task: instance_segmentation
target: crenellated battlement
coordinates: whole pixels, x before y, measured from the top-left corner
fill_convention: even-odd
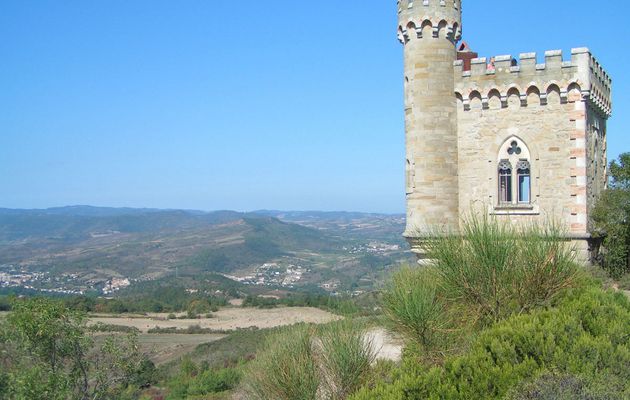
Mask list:
[[[523,53],[519,55],[520,62],[510,55],[497,56],[490,59],[484,58],[472,59],[470,71],[464,71],[463,61],[455,61],[454,66],[455,70],[456,94],[463,101],[465,110],[469,110],[471,100],[480,99],[484,108],[488,107],[489,101],[493,96],[500,97],[502,107],[508,107],[508,97],[518,96],[521,106],[527,106],[530,101],[540,101],[540,105],[546,105],[548,96],[554,92],[558,93],[562,103],[569,101],[571,93],[578,93],[586,100],[601,114],[607,117],[612,114],[611,92],[612,80],[587,48],[577,48],[571,50],[571,60],[564,60],[562,50],[545,51],[545,62],[541,64],[537,63],[537,53]]]
[[[460,40],[462,35],[461,24],[461,0],[398,0],[398,11],[399,17],[398,38],[401,43],[405,44],[414,39],[431,38],[437,38],[444,37],[455,43]]]
[[[456,10],[461,13],[461,0],[398,0],[398,13],[400,14],[406,11],[411,10],[415,10],[419,9],[426,10],[430,9],[443,10]]]

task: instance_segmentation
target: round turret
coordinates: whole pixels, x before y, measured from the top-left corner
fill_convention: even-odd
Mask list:
[[[399,40],[404,43],[416,37],[421,38],[427,36],[440,37],[444,37],[450,40],[454,43],[461,39],[461,0],[398,0]]]
[[[406,144],[407,154],[407,228],[405,234],[416,252],[422,253],[422,242],[439,232],[448,231],[455,234],[459,229],[458,137],[454,69],[453,63],[456,59],[456,43],[461,39],[461,0],[398,0],[399,17],[398,38],[404,45],[404,67]]]

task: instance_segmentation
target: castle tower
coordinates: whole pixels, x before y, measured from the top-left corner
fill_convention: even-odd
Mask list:
[[[399,20],[398,37],[404,47],[405,118],[407,159],[406,164],[407,224],[405,235],[416,252],[422,253],[421,247],[422,239],[427,238],[437,230],[459,231],[458,148],[457,109],[455,91],[454,64],[456,57],[456,43],[461,39],[461,0],[398,0],[398,10]]]

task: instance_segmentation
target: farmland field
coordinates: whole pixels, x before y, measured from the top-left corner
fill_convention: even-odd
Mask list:
[[[227,336],[218,334],[201,334],[197,335],[187,334],[140,334],[138,337],[141,353],[145,354],[157,365],[161,365],[179,358],[184,355],[192,351],[201,344],[210,343],[221,339]],[[94,336],[97,344],[102,342],[104,338],[113,333],[98,333]]]
[[[148,330],[155,327],[164,328],[175,328],[184,330],[191,326],[198,326],[202,328],[220,331],[233,331],[253,327],[263,329],[289,325],[302,322],[311,323],[326,323],[339,319],[337,315],[315,308],[299,308],[256,309],[250,308],[226,308],[212,314],[214,318],[186,319],[168,319],[168,314],[150,314],[145,316],[131,315],[98,315],[89,317],[89,324],[101,324],[131,327],[137,328],[142,333],[138,335],[141,351],[149,356],[154,363],[161,365],[178,359],[191,352],[200,345],[215,342],[228,336],[228,334],[173,334],[157,333],[149,334]],[[108,334],[98,333],[94,336],[98,342]]]
[[[315,308],[305,308],[296,307],[292,308],[257,309],[247,308],[226,308],[212,314],[214,318],[188,319],[168,319],[168,314],[150,314],[140,317],[111,315],[107,316],[101,315],[91,317],[89,324],[95,324],[100,323],[112,325],[118,325],[134,327],[146,334],[150,328],[170,328],[185,329],[189,327],[198,325],[202,328],[220,331],[242,329],[254,327],[262,329],[295,324],[300,322],[311,323],[326,323],[339,319],[337,315]]]

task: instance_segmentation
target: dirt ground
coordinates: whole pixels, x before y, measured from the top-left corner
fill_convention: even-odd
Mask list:
[[[401,360],[403,345],[402,340],[393,336],[383,328],[375,328],[367,332],[366,339],[370,341],[377,354],[376,358],[386,360],[397,362]]]
[[[314,308],[295,308],[254,309],[244,308],[226,308],[212,314],[214,318],[188,319],[175,319],[167,320],[167,314],[150,314],[146,317],[112,316],[98,316],[90,318],[89,323],[94,324],[99,323],[116,325],[133,326],[145,334],[150,329],[156,327],[164,328],[175,327],[183,330],[191,326],[198,325],[203,329],[226,330],[235,330],[239,328],[247,328],[251,327],[266,328],[289,325],[301,322],[312,323],[327,323],[341,318],[326,311]]]

